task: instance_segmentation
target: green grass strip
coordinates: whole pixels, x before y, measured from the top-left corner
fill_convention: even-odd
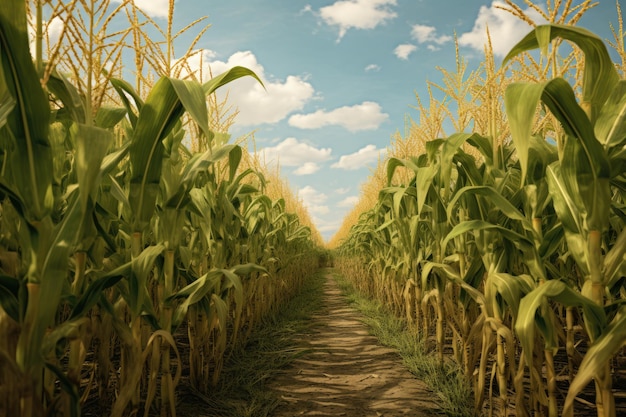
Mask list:
[[[364,321],[368,326],[371,334],[377,338],[381,344],[398,350],[403,360],[404,365],[419,379],[425,382],[431,391],[439,397],[442,414],[453,417],[468,417],[473,416],[472,395],[470,383],[466,380],[459,366],[452,361],[448,361],[441,366],[436,356],[426,350],[422,337],[413,330],[409,329],[405,321],[393,315],[380,302],[361,296],[344,277],[335,273],[333,277],[351,305],[364,316]]]

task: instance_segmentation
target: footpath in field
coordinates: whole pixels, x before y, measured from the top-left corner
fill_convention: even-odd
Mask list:
[[[311,416],[381,417],[406,416],[433,416],[437,411],[435,397],[426,387],[403,367],[400,356],[393,350],[380,345],[375,337],[369,335],[366,325],[362,323],[360,314],[350,307],[332,277],[328,276],[324,290],[324,307],[312,318],[314,324],[309,333],[302,335],[302,346],[311,350],[275,379],[271,388],[278,392],[282,401],[273,414],[274,417]]]

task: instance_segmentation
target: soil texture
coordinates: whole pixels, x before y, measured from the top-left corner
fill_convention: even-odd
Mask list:
[[[302,347],[308,349],[307,353],[295,361],[292,366],[276,377],[270,387],[280,394],[281,403],[274,412],[273,417],[314,416],[379,417],[410,416],[416,417],[437,415],[436,396],[428,390],[424,383],[416,379],[402,364],[402,359],[396,351],[380,345],[375,337],[371,336],[359,313],[350,306],[330,275],[325,283],[323,308],[311,318],[314,323],[309,332],[300,336]]]

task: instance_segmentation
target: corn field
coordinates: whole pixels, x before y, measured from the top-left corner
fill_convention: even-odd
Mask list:
[[[336,238],[338,268],[360,291],[380,300],[429,339],[441,362],[451,358],[459,364],[473,389],[475,414],[530,416],[574,416],[580,402],[597,410],[598,417],[616,416],[615,396],[624,397],[623,381],[613,387],[626,339],[626,311],[625,302],[626,253],[625,202],[626,96],[624,34],[618,2],[619,29],[612,28],[616,41],[610,43],[623,61],[614,64],[605,41],[575,24],[592,3],[587,1],[576,7],[557,1],[539,9],[548,23],[535,26],[508,54],[498,69],[488,44],[485,50],[485,61],[479,70],[467,74],[465,62],[457,56],[457,73],[443,70],[444,85],[430,83],[430,107],[418,97],[419,122],[409,121],[405,138],[398,137],[389,159],[366,184],[360,206],[344,224],[343,236]],[[503,7],[522,18],[529,19],[510,1]],[[447,136],[443,131],[444,119],[458,131]],[[582,399],[582,391],[595,388],[595,398]],[[438,100],[432,90],[443,92],[445,97]]]
[[[241,146],[229,143],[227,129],[232,120],[225,103],[216,101],[214,91],[242,77],[258,77],[246,68],[236,67],[210,78],[193,71],[187,64],[193,44],[182,58],[174,62],[172,19],[174,1],[170,2],[170,21],[161,41],[152,40],[144,27],[157,24],[126,0],[115,7],[108,1],[39,1],[5,0],[0,9],[0,416],[78,416],[87,399],[96,396],[102,415],[175,415],[175,392],[184,363],[190,368],[189,382],[198,392],[207,393],[217,384],[224,361],[236,346],[242,344],[261,318],[276,311],[317,267],[321,240],[304,209],[275,176]],[[123,54],[134,57],[135,81],[124,81]],[[51,41],[48,28],[55,19],[64,21],[58,40]],[[127,29],[115,32],[108,25],[118,18],[128,18]],[[203,18],[183,29],[194,28]]]

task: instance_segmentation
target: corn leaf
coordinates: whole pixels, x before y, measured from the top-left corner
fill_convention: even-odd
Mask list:
[[[599,141],[607,148],[623,145],[626,138],[626,80],[620,80],[615,89],[601,109],[598,119],[595,125],[595,133]]]
[[[46,85],[47,89],[63,104],[63,108],[60,110],[67,114],[69,120],[79,123],[86,123],[85,104],[76,87],[71,84],[67,78],[54,69],[52,72]]]
[[[567,307],[582,307],[585,325],[592,339],[596,339],[603,331],[606,326],[607,319],[604,310],[590,299],[571,288],[564,282],[557,280],[550,280],[539,286],[526,295],[520,302],[518,317],[515,325],[515,329],[526,357],[526,363],[531,364],[535,333],[535,324],[547,342],[554,340],[554,328],[546,323],[547,318],[539,313],[549,300],[555,301]],[[556,345],[548,343],[547,348],[552,349]],[[550,308],[544,310],[551,313]]]
[[[30,54],[26,18],[25,3],[17,1],[4,2],[0,10],[0,97],[6,97],[7,92],[14,98],[15,106],[6,120],[6,126],[14,141],[15,148],[7,162],[6,172],[10,182],[14,185],[14,189],[23,199],[30,222],[42,220],[51,210],[53,205],[52,186],[52,155],[48,136],[50,109],[47,98],[42,88]],[[1,141],[6,141],[7,132],[3,128],[0,133],[3,137]]]
[[[149,299],[147,292],[147,280],[154,267],[154,264],[158,256],[160,256],[165,248],[163,244],[157,244],[146,248],[136,257],[132,259],[131,266],[131,273],[128,278],[129,290],[127,297],[127,301],[133,317],[137,317],[143,309],[150,310]]]
[[[604,329],[602,333],[592,344],[587,351],[569,388],[564,404],[563,415],[571,415],[573,404],[577,396],[587,385],[594,378],[599,379],[599,373],[604,367],[626,343],[626,307],[622,307],[616,316],[608,326]]]
[[[123,80],[115,78],[111,78],[110,83],[118,93],[126,110],[132,127],[135,128],[139,116],[137,116],[142,109],[144,103],[139,95],[129,83]]]
[[[538,26],[521,40],[518,44],[514,46],[504,59],[503,64],[523,52],[539,48],[545,53],[550,42],[557,37],[565,39],[574,43],[582,50],[585,55],[583,78],[583,101],[590,104],[591,109],[590,118],[594,124],[601,108],[609,96],[614,90],[619,79],[617,72],[606,47],[602,39],[584,28],[572,26],[550,24]]]
[[[104,158],[114,139],[113,132],[98,127],[81,124],[74,124],[70,130],[76,149],[76,169],[79,185],[81,206],[83,211],[86,211],[88,197],[94,198],[97,190],[97,182],[100,177],[101,171],[101,166]]]
[[[46,218],[40,227],[44,232],[41,236],[45,238],[50,231],[52,238],[47,250],[39,249],[43,258],[39,279],[39,292],[41,296],[38,301],[35,316],[32,322],[32,332],[22,332],[18,341],[18,350],[24,353],[22,365],[26,368],[35,369],[43,364],[43,358],[40,351],[44,336],[55,317],[66,280],[68,269],[68,259],[78,239],[79,230],[84,217],[79,202],[78,198],[74,198],[62,222],[53,229],[50,218]],[[29,300],[30,303],[36,300]]]
[[[235,66],[227,71],[213,78],[207,82],[202,85],[205,95],[208,95],[213,93],[219,88],[241,77],[250,76],[257,80],[263,87],[264,85],[260,78],[251,70],[247,68],[239,66]]]

